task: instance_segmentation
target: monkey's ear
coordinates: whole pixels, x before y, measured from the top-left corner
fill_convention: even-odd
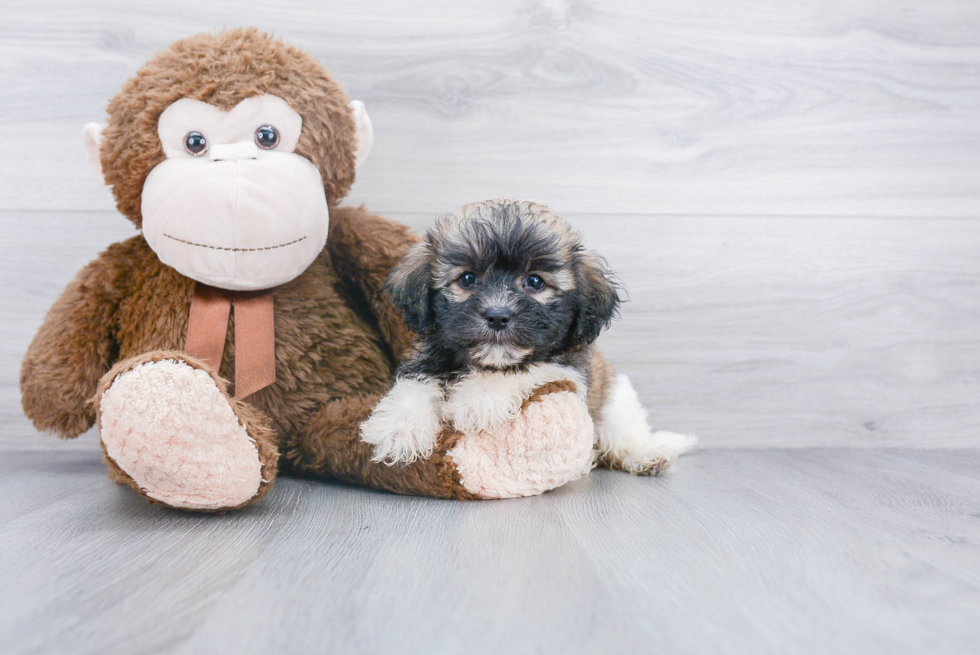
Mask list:
[[[90,166],[103,184],[105,183],[100,157],[100,147],[102,140],[102,133],[105,126],[102,124],[92,122],[85,125],[83,129],[83,145],[85,149],[88,162]]]
[[[414,245],[395,266],[387,278],[385,288],[410,329],[418,334],[425,331],[430,322],[429,295],[429,288],[432,277],[432,269],[430,259],[430,245],[424,241]]]
[[[575,323],[570,336],[572,341],[569,346],[590,344],[597,338],[602,330],[608,326],[617,313],[621,300],[618,293],[619,287],[603,259],[592,251],[582,251],[577,255],[576,270],[576,293],[578,297],[578,311]]]
[[[374,139],[373,128],[370,118],[363,103],[358,100],[353,100],[348,104],[352,111],[356,126],[355,133],[357,144],[355,155],[356,159],[356,167],[359,167],[366,159],[372,148]]]

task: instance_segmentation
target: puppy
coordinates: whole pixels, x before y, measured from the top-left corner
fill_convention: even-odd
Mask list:
[[[571,380],[587,405],[596,427],[596,463],[636,474],[657,475],[694,444],[694,438],[667,432],[652,432],[629,378],[615,373],[592,344],[616,314],[621,301],[612,274],[598,255],[584,247],[580,236],[546,206],[523,201],[495,200],[470,204],[445,217],[396,266],[387,280],[387,290],[418,339],[415,351],[398,370],[395,385],[361,427],[362,440],[374,445],[374,461],[394,464],[431,456],[444,421],[464,433],[491,431],[514,419],[533,390],[552,381]]]

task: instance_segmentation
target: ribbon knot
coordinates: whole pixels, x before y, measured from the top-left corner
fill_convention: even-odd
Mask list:
[[[235,398],[242,399],[275,382],[275,342],[273,293],[269,290],[251,292],[231,291],[196,283],[194,295],[191,302],[185,350],[190,355],[206,362],[217,371],[220,367],[227,335],[229,315],[233,304],[235,313]]]

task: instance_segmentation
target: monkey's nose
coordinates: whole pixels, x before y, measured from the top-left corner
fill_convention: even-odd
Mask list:
[[[212,161],[221,161],[247,159],[256,159],[258,156],[258,149],[254,141],[243,141],[238,143],[226,144],[214,144],[209,148],[209,154]]]
[[[506,328],[513,316],[511,311],[505,308],[494,308],[489,310],[485,313],[485,317],[487,320],[490,328],[497,331],[502,330]]]

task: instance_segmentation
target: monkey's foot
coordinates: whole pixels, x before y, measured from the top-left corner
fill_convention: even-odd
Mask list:
[[[481,498],[507,498],[536,495],[588,474],[593,465],[594,427],[585,402],[575,394],[575,384],[567,381],[550,382],[533,392],[517,418],[496,430],[465,434],[448,453],[456,465],[461,482],[466,490]]]
[[[146,496],[168,506],[187,510],[214,511],[239,507],[256,497],[263,482],[259,449],[227,395],[208,371],[193,365],[194,360],[174,358],[144,361],[102,382],[104,390],[97,399],[101,437],[107,459],[132,480],[116,479],[133,486]]]

